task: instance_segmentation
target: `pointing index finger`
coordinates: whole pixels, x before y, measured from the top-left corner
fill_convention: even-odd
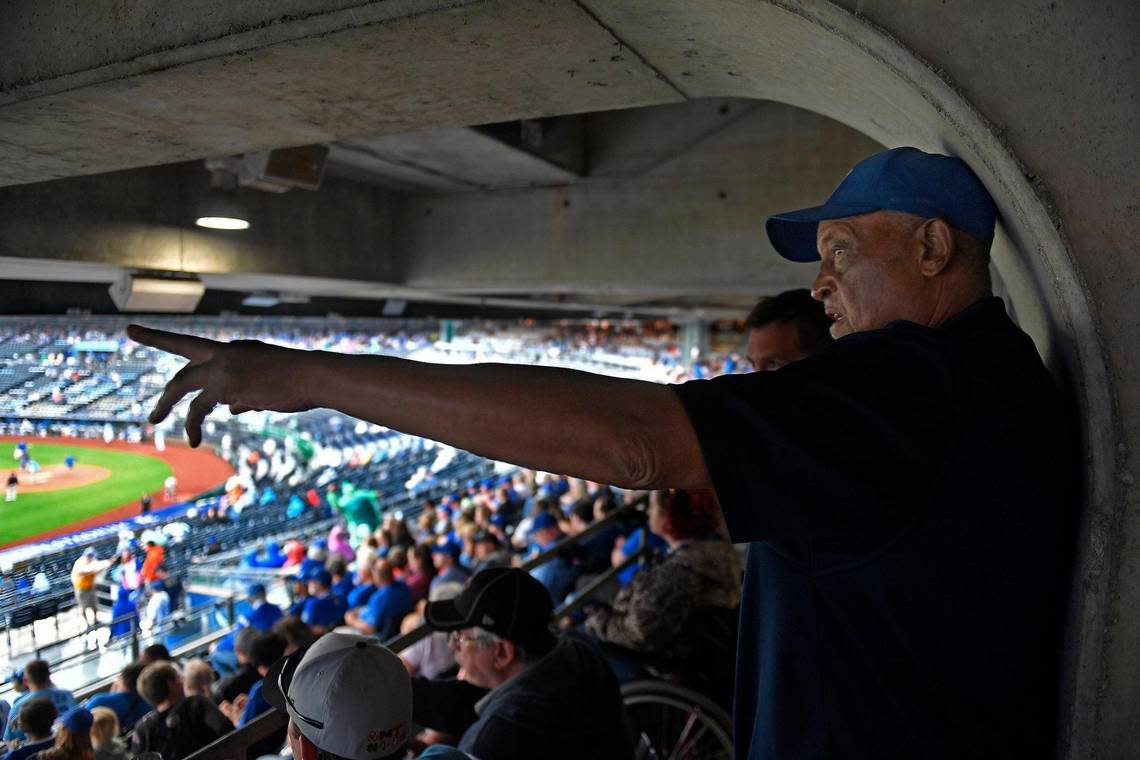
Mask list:
[[[182,356],[193,362],[201,362],[209,359],[213,354],[218,342],[204,338],[145,327],[136,324],[132,324],[127,327],[127,334],[129,338],[139,343]]]

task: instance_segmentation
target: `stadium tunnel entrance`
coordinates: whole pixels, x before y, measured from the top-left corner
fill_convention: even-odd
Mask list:
[[[1135,138],[1061,142],[1056,126],[1084,129],[1080,117],[1056,111],[1105,111],[1109,89],[1133,90],[1121,71],[1088,86],[1076,66],[1061,72],[1065,52],[1086,63],[1094,57],[1079,48],[1101,46],[1121,58],[1136,45],[1112,37],[1111,25],[1135,20],[1135,12],[1074,28],[1074,17],[1051,17],[1031,36],[1019,18],[1039,12],[1035,4],[1016,1],[1007,8],[943,12],[932,1],[899,11],[862,3],[786,2],[724,3],[714,11],[687,2],[609,2],[547,3],[541,11],[509,4],[458,3],[445,9],[422,3],[421,15],[397,28],[403,42],[385,47],[381,76],[404,71],[426,76],[419,90],[362,86],[377,75],[354,80],[345,66],[366,59],[367,27],[313,14],[289,43],[247,20],[234,37],[248,44],[246,74],[311,65],[315,54],[339,56],[335,74],[340,80],[325,97],[336,106],[318,112],[313,84],[283,98],[295,112],[248,137],[235,134],[231,97],[250,97],[247,114],[260,102],[242,83],[221,77],[213,99],[194,95],[183,105],[204,115],[182,126],[122,103],[122,84],[131,79],[132,98],[141,101],[182,77],[198,82],[229,60],[216,48],[165,72],[140,56],[118,64],[118,85],[86,84],[70,72],[71,95],[62,84],[24,102],[10,93],[8,111],[28,117],[27,133],[40,129],[40,157],[62,146],[91,148],[81,159],[64,151],[53,160],[23,157],[9,167],[8,184],[203,156],[207,153],[294,145],[382,128],[388,132],[439,124],[470,124],[575,111],[612,109],[710,97],[746,98],[784,103],[832,118],[886,146],[909,145],[964,157],[996,198],[1002,219],[993,255],[1007,301],[1049,364],[1070,390],[1081,428],[1085,471],[1084,507],[1070,624],[1063,749],[1071,757],[1112,756],[1124,748],[1136,719],[1137,655],[1126,651],[1140,625],[1138,571],[1122,559],[1140,534],[1128,472],[1140,434],[1134,384],[1125,382],[1138,354],[1126,303],[1137,265],[1121,263],[1123,230],[1136,231],[1135,206],[1127,220],[1125,198],[1103,201],[1135,171]],[[116,156],[115,133],[86,138],[47,125],[69,103],[84,108],[87,92],[93,102],[119,102],[117,134],[125,135],[124,114],[145,125],[139,144]],[[509,42],[513,60],[472,73],[447,56],[426,65],[421,58],[424,42],[468,25],[487,48]],[[583,63],[582,75],[566,74],[565,60],[593,50],[597,33],[647,75],[612,87]],[[1023,85],[1021,59],[1046,68],[1062,83],[1057,92],[1043,94]],[[562,31],[563,46],[544,50],[523,38],[544,23]],[[1005,50],[989,27],[1017,31]],[[562,67],[558,81],[537,59],[541,53]],[[87,127],[100,127],[107,113],[87,117]],[[29,140],[13,139],[9,150],[26,148]],[[1048,193],[1066,194],[1059,204]]]

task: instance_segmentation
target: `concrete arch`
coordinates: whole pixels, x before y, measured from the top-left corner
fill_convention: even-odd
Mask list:
[[[1126,0],[963,2],[862,0],[295,0],[280,4],[122,2],[114,10],[50,0],[5,8],[0,40],[15,53],[0,63],[0,185],[27,182],[362,135],[636,107],[711,96],[779,101],[830,117],[887,146],[905,144],[962,155],[974,167],[997,199],[1003,218],[994,258],[1018,317],[1048,361],[1072,389],[1081,423],[1087,478],[1073,610],[1063,752],[1073,758],[1129,755],[1140,714],[1140,565],[1126,559],[1140,548],[1140,515],[1129,469],[1140,466],[1140,355],[1133,292],[1140,279],[1140,260],[1128,251],[1140,234],[1140,147],[1134,125],[1140,118],[1135,80],[1140,4]]]
[[[727,3],[726,13],[700,16],[683,7],[637,16],[617,3],[587,3],[613,30],[633,30],[624,38],[688,97],[731,96],[781,101],[831,117],[890,147],[909,145],[962,157],[975,169],[996,199],[1002,218],[993,253],[995,265],[1008,291],[1007,299],[1058,378],[1071,389],[1080,419],[1085,468],[1084,509],[1069,625],[1068,680],[1061,696],[1061,754],[1073,757],[1110,756],[1121,749],[1102,742],[1099,699],[1103,698],[1106,627],[1111,600],[1112,536],[1123,507],[1117,474],[1117,456],[1126,444],[1116,407],[1117,391],[1107,363],[1108,352],[1091,290],[1082,273],[1045,187],[1029,172],[987,118],[941,72],[883,29],[829,2]],[[701,48],[710,39],[716,52],[709,61]],[[698,59],[705,72],[690,71]]]

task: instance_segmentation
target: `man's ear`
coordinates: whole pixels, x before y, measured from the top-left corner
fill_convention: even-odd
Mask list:
[[[954,246],[953,233],[948,224],[942,218],[933,218],[927,220],[914,231],[914,242],[920,246],[920,271],[924,277],[934,277],[944,272],[949,265],[953,255]]]
[[[514,663],[517,657],[517,649],[514,643],[508,640],[499,640],[495,642],[495,665],[501,668],[505,668]]]

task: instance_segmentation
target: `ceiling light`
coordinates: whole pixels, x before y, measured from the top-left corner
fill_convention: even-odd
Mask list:
[[[195,223],[199,226],[213,229],[228,230],[244,230],[250,227],[248,220],[234,217],[216,216],[202,216],[197,218]]]
[[[244,230],[250,227],[247,213],[235,194],[215,189],[209,192],[198,205],[198,211],[196,222],[198,226],[214,229],[225,230]]]

